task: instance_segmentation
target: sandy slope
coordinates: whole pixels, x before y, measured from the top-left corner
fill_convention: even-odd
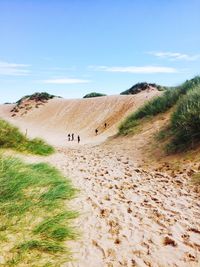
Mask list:
[[[125,266],[180,267],[200,266],[200,213],[199,196],[191,186],[186,175],[172,177],[164,173],[144,170],[143,166],[138,167],[137,158],[140,148],[144,143],[149,141],[147,134],[139,135],[136,143],[130,138],[122,138],[114,139],[102,144],[73,145],[73,147],[66,147],[65,132],[72,130],[80,131],[82,137],[88,142],[100,142],[110,135],[115,133],[118,121],[146,99],[146,95],[139,94],[136,98],[132,96],[128,97],[117,96],[96,99],[83,101],[55,100],[23,117],[14,119],[15,123],[23,127],[29,127],[36,136],[40,129],[46,139],[59,146],[57,153],[47,158],[33,157],[22,157],[31,162],[44,160],[59,168],[63,173],[71,178],[75,186],[81,190],[80,194],[70,205],[80,211],[81,215],[75,222],[77,227],[82,233],[82,237],[77,241],[70,244],[74,254],[75,262],[66,264],[62,267],[114,267]],[[93,129],[106,120],[110,125],[109,129],[102,133],[102,136],[94,137]],[[8,107],[2,107],[0,113],[5,117],[9,116]],[[61,140],[57,141],[60,133]]]
[[[200,223],[199,196],[195,194],[189,184],[187,179],[172,178],[164,174],[158,173],[149,173],[141,169],[136,168],[132,159],[108,146],[105,150],[99,147],[74,150],[62,151],[63,156],[68,157],[68,166],[62,161],[62,155],[58,163],[58,167],[61,163],[63,169],[71,175],[77,187],[82,189],[82,193],[81,198],[77,200],[77,205],[83,214],[78,223],[79,227],[83,230],[84,238],[74,250],[77,251],[77,258],[80,262],[74,266],[148,266],[198,266],[200,253],[200,234],[198,231],[200,228]],[[164,244],[168,240],[170,244]]]
[[[121,266],[158,267],[182,267],[199,266],[200,260],[200,213],[199,196],[191,186],[188,179],[183,176],[171,177],[166,174],[158,172],[149,172],[137,167],[134,158],[127,157],[123,150],[123,143],[116,149],[108,143],[104,146],[88,146],[59,149],[57,154],[51,156],[45,160],[60,169],[63,173],[71,178],[75,186],[81,190],[78,198],[72,201],[72,207],[80,211],[80,217],[76,220],[75,225],[82,233],[81,239],[70,244],[76,260],[72,263],[67,263],[61,267],[117,267]],[[37,157],[29,158],[29,162],[42,161]]]
[[[43,105],[38,108],[34,108],[27,112],[27,114],[22,116],[18,115],[12,119],[10,111],[14,105],[0,105],[0,117],[8,119],[21,128],[24,132],[28,131],[28,135],[32,137],[40,136],[46,139],[49,143],[58,146],[70,145],[67,141],[67,133],[74,133],[80,135],[82,144],[86,143],[99,142],[104,141],[107,137],[116,133],[120,121],[146,101],[156,95],[160,94],[160,92],[152,89],[153,90],[142,92],[136,95],[128,96],[122,96],[118,95],[86,99],[76,99],[72,100],[60,99],[54,99]],[[99,135],[95,137],[95,130],[97,127],[99,131]],[[107,128],[104,130],[104,123],[107,122]],[[19,114],[23,114],[23,111]]]

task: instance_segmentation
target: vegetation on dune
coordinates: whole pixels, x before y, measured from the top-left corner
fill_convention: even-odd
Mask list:
[[[24,266],[58,266],[70,259],[70,253],[66,248],[64,241],[77,238],[77,233],[71,225],[71,220],[77,217],[77,212],[66,209],[66,202],[73,198],[76,192],[69,181],[58,171],[54,168],[44,163],[34,164],[26,164],[19,160],[14,158],[1,158],[0,179],[0,233],[1,255],[1,266],[21,266],[20,263]]]
[[[187,81],[180,86],[168,89],[160,96],[156,97],[145,104],[135,112],[125,119],[122,123],[119,128],[119,134],[125,135],[133,131],[133,128],[137,126],[141,121],[142,119],[157,115],[158,114],[166,112],[168,110],[175,105],[178,101],[180,99],[190,91],[194,89],[199,85],[200,85],[200,77],[198,76],[193,79]]]
[[[106,94],[99,93],[95,92],[91,92],[91,93],[85,95],[83,98],[90,98],[97,97],[106,96]]]
[[[175,111],[173,112],[171,120],[172,127],[178,131],[180,131],[183,136],[191,137],[192,138],[199,137],[200,135],[200,86],[197,87],[191,91],[185,96],[180,100]]]
[[[0,265],[5,267],[14,266],[60,266],[65,262],[71,260],[71,255],[70,251],[66,246],[65,240],[74,240],[77,236],[77,232],[72,226],[71,221],[78,216],[78,213],[67,208],[67,202],[75,197],[76,191],[68,180],[59,171],[45,163],[33,164],[24,164],[21,160],[11,157],[6,157],[0,156],[0,243],[1,247],[0,260]],[[13,149],[17,151],[41,155],[50,155],[55,149],[40,139],[36,139],[30,140],[20,132],[18,128],[13,126],[0,118],[0,147],[6,149]]]
[[[51,99],[57,96],[53,95],[52,95],[46,92],[40,92],[42,93],[37,92],[31,95],[27,95],[23,97],[16,102],[18,106],[19,105],[26,99],[29,100],[35,100],[36,102],[39,101],[43,101]]]
[[[135,133],[135,128],[139,126],[139,121],[131,117],[133,116],[131,115],[129,116],[120,124],[119,129],[119,135],[127,135],[133,133],[131,134]]]
[[[166,87],[158,85],[154,83],[153,83],[141,82],[143,83],[138,83],[134,85],[130,88],[126,90],[119,94],[124,95],[129,95],[136,94],[142,91],[152,88],[152,87],[157,89],[157,90],[161,91],[166,89]]]
[[[7,148],[16,150],[20,152],[26,152],[34,154],[43,155],[48,155],[54,152],[54,148],[51,146],[47,144],[42,140],[38,138],[37,138],[30,140],[24,135],[20,132],[18,128],[13,126],[7,122],[1,119],[0,120],[0,147],[3,148]]]
[[[179,89],[167,89],[163,94],[163,95],[156,97],[149,101],[141,107],[135,112],[126,118],[122,123],[119,128],[119,133],[122,134],[127,134],[131,132],[132,128],[139,124],[139,121],[144,118],[157,115],[157,114],[162,113],[166,111],[172,107],[177,101],[179,97],[180,94]]]
[[[200,84],[196,88],[188,92],[185,96],[180,99],[174,112],[172,113],[169,128],[172,137],[170,143],[167,147],[170,152],[176,151],[183,150],[189,147],[192,147],[200,141]]]
[[[162,96],[157,97],[153,99],[148,102],[127,118],[122,123],[119,128],[119,134],[125,135],[131,133],[133,133],[140,123],[146,119],[150,118],[158,114],[163,113],[174,107],[171,116],[170,120],[169,125],[166,125],[164,129],[160,130],[157,136],[160,142],[162,140],[167,140],[166,151],[169,153],[180,151],[191,148],[196,144],[200,142],[200,77],[199,76],[187,81],[180,86],[169,90],[165,91]]]

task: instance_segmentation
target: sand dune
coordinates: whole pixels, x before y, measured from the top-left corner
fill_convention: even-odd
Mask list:
[[[38,108],[33,108],[24,115],[17,115],[14,119],[11,115],[10,111],[13,107],[13,105],[0,105],[0,117],[6,118],[19,127],[25,132],[27,128],[28,136],[33,137],[39,136],[46,139],[50,143],[57,146],[70,145],[67,141],[67,133],[73,133],[81,135],[81,144],[105,141],[104,140],[108,137],[115,134],[120,121],[133,111],[135,110],[146,101],[156,95],[160,94],[160,92],[156,90],[142,92],[136,95],[126,96],[119,95],[85,99],[79,99],[69,100],[57,98],[49,101]],[[95,129],[98,128],[98,136],[95,136]],[[104,122],[108,123],[106,129],[104,127]]]
[[[130,138],[118,138],[99,144],[108,137],[116,133],[118,125],[123,118],[142,104],[147,99],[159,93],[155,91],[143,92],[133,96],[114,96],[91,99],[75,100],[53,99],[39,108],[32,109],[24,116],[11,117],[10,110],[12,106],[6,105],[0,107],[0,116],[7,118],[23,130],[28,129],[29,136],[40,136],[58,147],[57,153],[47,158],[20,156],[30,162],[47,161],[55,166],[72,179],[73,183],[80,191],[78,197],[71,202],[72,207],[80,212],[80,217],[76,220],[75,224],[82,234],[80,239],[69,244],[72,249],[75,261],[70,263],[66,263],[61,267],[131,267],[135,266],[142,267],[183,267],[200,266],[200,221],[199,196],[191,185],[187,175],[179,175],[172,177],[164,173],[151,170],[147,171],[137,163],[138,149],[149,140],[147,135],[141,135],[136,143]],[[66,139],[67,132],[73,132],[81,135],[83,145],[68,147],[69,143]],[[94,136],[94,130],[99,127],[99,136]],[[103,128],[104,122],[108,122],[108,129]]]

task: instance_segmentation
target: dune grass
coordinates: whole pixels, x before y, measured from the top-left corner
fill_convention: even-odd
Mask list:
[[[78,216],[78,213],[67,208],[67,203],[75,196],[76,191],[71,184],[59,171],[45,163],[33,164],[24,164],[21,160],[11,157],[7,158],[0,155],[0,244],[1,248],[0,253],[0,266],[10,267],[11,266],[33,266],[37,267],[44,266],[60,266],[65,262],[71,259],[71,254],[69,250],[66,246],[66,241],[77,238],[77,232],[72,226],[71,221]],[[17,151],[39,155],[48,155],[54,152],[54,148],[47,144],[42,140],[37,138],[30,140],[15,127],[5,121],[0,119],[0,147],[6,149],[12,149]]]
[[[193,148],[200,143],[200,85],[198,85],[193,89],[191,90],[185,95],[180,99],[171,115],[171,117],[168,125],[161,129],[156,136],[156,138],[159,142],[163,141],[168,144],[166,144],[166,152],[169,154],[184,151]]]
[[[31,140],[21,133],[18,128],[5,121],[1,119],[0,120],[0,147],[2,148],[13,149],[20,152],[26,152],[39,155],[48,155],[53,153],[54,152],[54,148],[46,143],[41,139],[37,138]]]
[[[140,123],[141,119],[148,118],[156,115],[165,112],[174,106],[178,101],[181,98],[188,92],[196,88],[196,86],[200,85],[200,76],[198,76],[193,79],[187,81],[180,86],[172,88],[167,90],[160,96],[156,97],[145,104],[135,112],[126,118],[121,124],[119,128],[119,134],[121,135],[125,135],[130,133],[133,132],[133,128],[137,126]]]
[[[172,140],[168,146],[169,151],[177,151],[186,149],[191,148],[196,144],[200,142],[200,85],[194,89],[190,91],[179,101],[175,110],[171,116],[170,126],[170,130],[173,136]]]
[[[15,158],[6,158],[0,157],[0,239],[1,249],[0,253],[1,259],[1,266],[22,266],[61,266],[62,262],[66,262],[70,257],[70,251],[66,248],[65,241],[77,238],[77,232],[71,225],[71,220],[77,217],[77,213],[66,208],[67,202],[75,196],[76,191],[71,184],[59,171],[45,163],[33,164],[26,164]]]
[[[156,115],[160,113],[163,113],[172,107],[177,101],[179,97],[180,92],[179,89],[169,89],[163,93],[163,95],[156,97],[149,101],[141,107],[135,112],[126,118],[121,124],[119,128],[119,134],[124,135],[131,133],[133,128],[139,124],[142,119],[148,118]]]

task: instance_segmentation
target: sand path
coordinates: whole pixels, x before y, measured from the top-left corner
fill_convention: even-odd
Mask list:
[[[143,92],[134,96],[111,96],[94,99],[76,100],[55,99],[39,108],[35,108],[25,116],[12,118],[10,112],[10,105],[0,105],[0,115],[20,127],[22,131],[27,129],[30,137],[40,136],[58,148],[58,152],[48,158],[32,157],[25,157],[29,162],[46,161],[52,164],[62,171],[65,175],[71,178],[73,183],[80,191],[78,197],[71,202],[72,207],[80,212],[80,217],[75,221],[76,226],[82,233],[80,240],[69,244],[73,251],[75,260],[73,263],[66,263],[64,267],[117,267],[124,266],[181,267],[200,266],[200,214],[199,195],[192,187],[187,175],[170,176],[152,170],[144,171],[144,164],[141,164],[142,168],[138,168],[138,162],[142,160],[141,150],[145,143],[149,142],[148,136],[151,135],[152,130],[147,130],[135,139],[120,138],[100,143],[116,133],[119,122],[130,113],[151,97],[159,93],[152,91],[151,93]],[[81,134],[81,146],[62,147],[70,144],[66,140],[68,131]],[[100,129],[99,136],[94,136],[94,129],[106,121],[109,125],[108,129]],[[158,126],[154,125],[153,132]]]
[[[85,146],[61,149],[55,154],[44,160],[51,163],[72,179],[74,185],[81,190],[77,198],[72,201],[72,206],[79,210],[81,215],[75,222],[76,226],[82,233],[81,239],[71,244],[76,262],[63,265],[69,267],[90,267],[147,266],[158,267],[178,266],[182,267],[199,266],[200,262],[200,212],[199,197],[194,191],[187,179],[172,178],[162,173],[154,172],[149,173],[142,169],[136,167],[134,161],[110,146],[106,146]],[[42,159],[35,157],[30,161],[37,161]]]

